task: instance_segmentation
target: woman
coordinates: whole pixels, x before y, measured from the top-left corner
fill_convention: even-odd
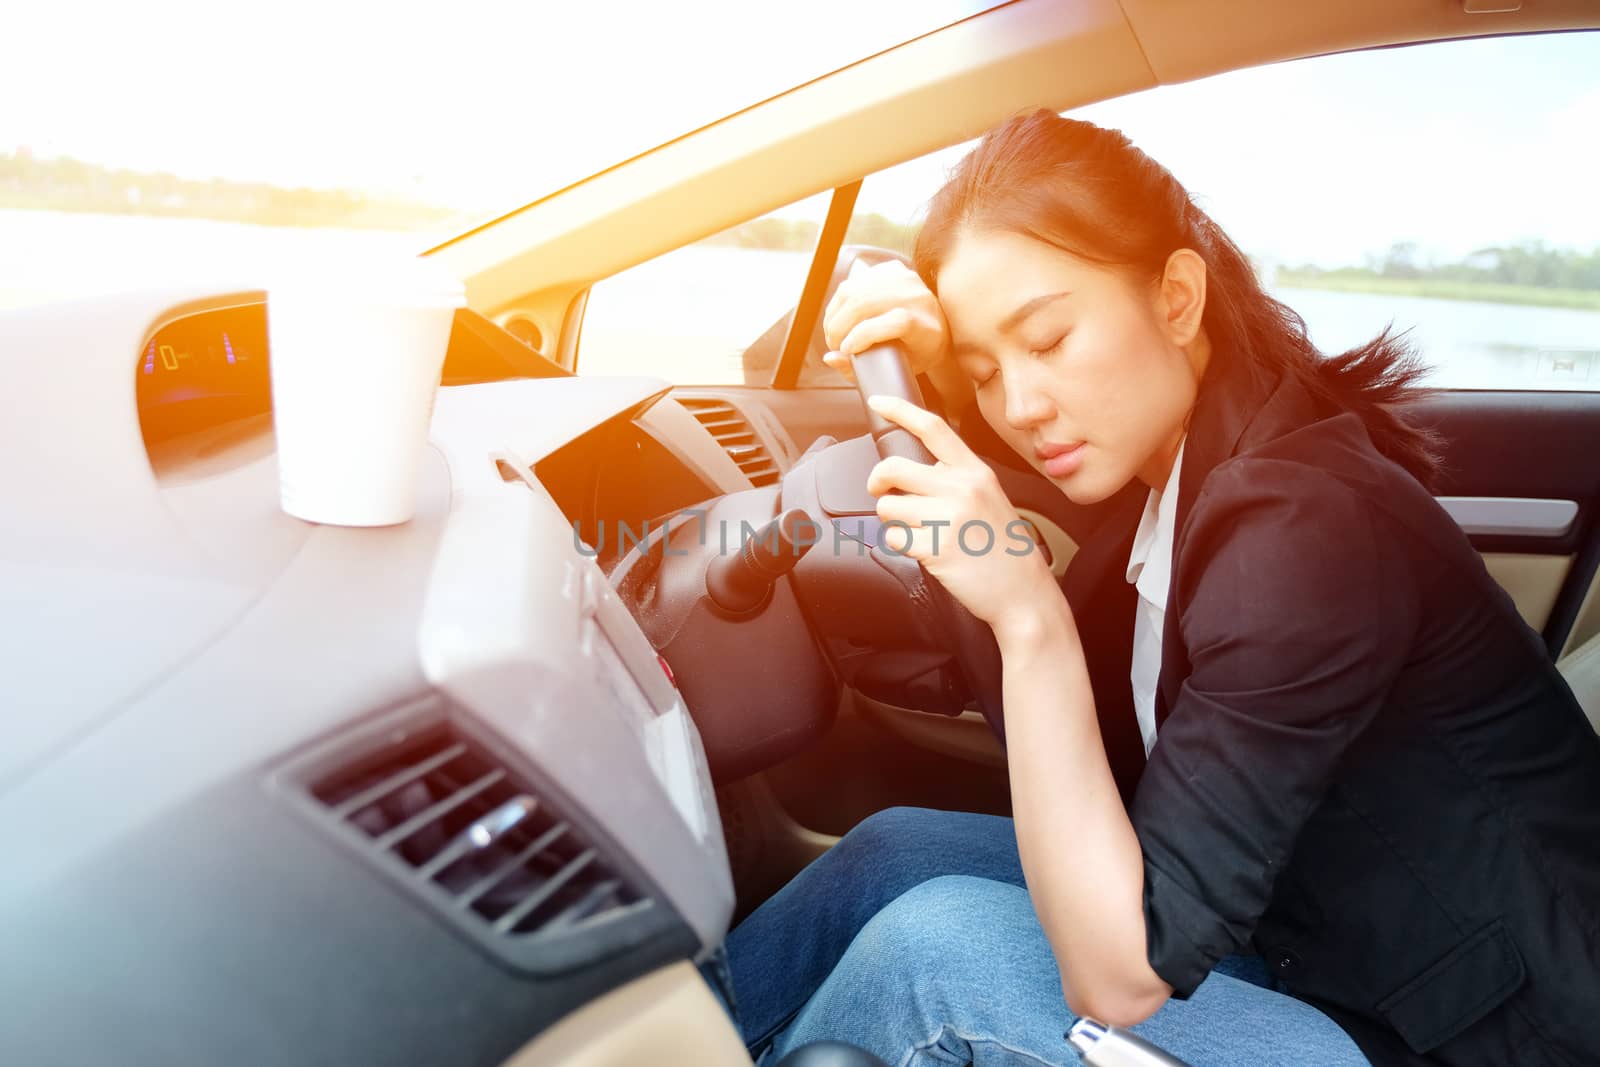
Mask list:
[[[1192,1063],[1600,1063],[1600,745],[1548,655],[1424,485],[1434,469],[1433,440],[1398,409],[1419,370],[1390,336],[1333,359],[1319,356],[1298,316],[1262,291],[1245,258],[1168,173],[1116,133],[1040,111],[991,131],[932,201],[911,271],[885,264],[847,282],[826,312],[827,339],[844,354],[898,339],[951,400],[958,368],[993,434],[1077,504],[1116,499],[1109,518],[1072,561],[1064,598],[1038,555],[962,552],[948,533],[976,520],[1000,531],[1016,516],[988,467],[940,417],[883,397],[872,406],[922,439],[937,463],[884,459],[870,477],[882,519],[905,524],[900,543],[993,631],[1000,649],[1014,820],[902,809],[867,820],[729,935],[731,975],[747,1040],[776,1054],[818,1037],[852,1041],[893,1063],[1076,1063],[1061,1035],[1077,1014],[1136,1028]]]

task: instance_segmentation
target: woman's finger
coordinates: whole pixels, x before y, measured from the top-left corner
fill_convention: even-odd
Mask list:
[[[851,306],[854,298],[852,293],[842,286],[833,296],[823,313],[823,330],[825,342],[833,349],[838,349],[838,343],[857,319],[851,317]]]
[[[895,310],[908,310],[911,303],[915,301],[917,294],[880,290],[871,292],[847,294],[841,291],[824,314],[824,335],[830,346],[843,348],[842,341],[857,324]]]
[[[839,343],[839,350],[850,355],[858,354],[874,345],[901,339],[911,326],[911,313],[904,308],[896,306],[882,313],[858,322]]]
[[[909,431],[920,440],[938,461],[952,465],[963,465],[977,460],[972,452],[945,420],[903,398],[885,395],[874,395],[867,398],[867,404],[878,414]]]
[[[939,509],[936,513],[915,521],[911,518],[881,517],[883,525],[879,540],[892,551],[924,562],[950,558],[958,554],[972,556],[979,555],[995,542],[986,525],[980,519],[959,523]]]
[[[889,552],[897,555],[919,558],[913,554],[915,536],[913,530],[902,524],[886,524],[879,536],[879,543]]]
[[[919,277],[896,261],[891,261],[898,270],[887,269],[887,263],[867,268],[858,260],[846,278],[835,291],[823,314],[824,337],[831,347],[835,347],[856,323],[894,307],[931,296]]]
[[[915,527],[949,526],[952,520],[951,510],[947,501],[934,497],[903,495],[887,495],[879,499],[876,512],[881,522],[888,523],[893,522]]]
[[[903,493],[925,496],[939,495],[950,488],[944,475],[932,466],[902,456],[892,456],[881,460],[872,468],[867,480],[867,491],[877,497],[896,491]]]
[[[849,358],[837,351],[831,351],[824,354],[822,358],[824,364],[846,379],[851,384],[855,384],[855,375],[853,366]]]
[[[946,521],[934,520],[928,523],[918,524],[903,519],[884,519],[878,542],[892,553],[921,561],[927,561],[939,555],[952,540],[953,536]]]

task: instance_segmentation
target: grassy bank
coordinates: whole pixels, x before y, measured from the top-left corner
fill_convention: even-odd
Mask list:
[[[1276,287],[1313,289],[1480,302],[1566,308],[1600,312],[1600,291],[1433,279],[1402,279],[1368,275],[1312,274],[1281,270],[1276,275]]]
[[[137,172],[69,159],[37,159],[25,154],[0,154],[0,209],[195,218],[283,227],[398,230],[437,228],[470,219],[470,214],[446,207],[342,189],[283,188],[266,183],[219,179],[197,180],[164,173]]]

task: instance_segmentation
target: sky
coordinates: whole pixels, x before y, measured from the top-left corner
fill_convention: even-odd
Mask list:
[[[418,192],[453,204],[520,203],[800,83],[996,4],[994,0],[808,0],[780,22],[761,0],[691,0],[677,3],[522,0],[465,0],[428,6],[402,0],[282,0],[246,8],[210,0],[144,0],[137,4],[55,0],[7,12],[7,57],[0,75],[0,151],[26,144],[37,155],[64,155],[198,177],[249,177],[284,183]]]
[[[1415,241],[1438,262],[1461,258],[1482,247],[1528,239],[1591,251],[1600,247],[1600,32],[1463,41],[1317,57],[1158,88],[1070,111],[1071,115],[1124,131],[1141,149],[1171,170],[1205,209],[1251,254],[1293,263],[1353,264],[1401,239]],[[894,215],[894,205],[922,204],[967,148],[964,144],[867,179],[861,201]]]
[[[398,194],[483,213],[520,204],[810,77],[992,5],[982,0],[809,0],[780,22],[769,5],[743,0],[608,4],[461,0],[451,5],[291,0],[251,7],[248,19],[214,0],[151,0],[134,6],[61,0],[7,13],[8,53],[0,79],[0,152],[26,146],[37,156],[69,156],[131,168]],[[1123,130],[1177,175],[1248,251],[1293,261],[1354,262],[1398,239],[1415,240],[1436,259],[1456,258],[1484,245],[1533,238],[1564,246],[1600,247],[1600,214],[1591,195],[1600,174],[1600,33],[1464,42],[1321,58],[1162,88],[1074,113]],[[961,150],[953,149],[868,179],[860,208],[911,218]]]
[[[1294,259],[1305,249],[1324,259],[1355,262],[1363,248],[1385,248],[1385,236],[1416,241],[1441,258],[1464,257],[1476,248],[1528,238],[1590,250],[1600,246],[1600,48],[1600,33],[1468,41],[1313,58],[1160,89],[1083,110],[1080,117],[1123,129],[1154,158],[1165,163],[1240,244],[1254,252]]]

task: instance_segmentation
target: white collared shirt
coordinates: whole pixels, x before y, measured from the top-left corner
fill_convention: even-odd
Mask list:
[[[1138,594],[1130,677],[1136,715],[1146,755],[1153,747],[1156,735],[1155,700],[1161,664],[1164,621],[1172,563],[1175,520],[1183,446],[1181,442],[1168,479],[1162,490],[1151,489],[1133,543],[1125,579],[1136,586]]]

